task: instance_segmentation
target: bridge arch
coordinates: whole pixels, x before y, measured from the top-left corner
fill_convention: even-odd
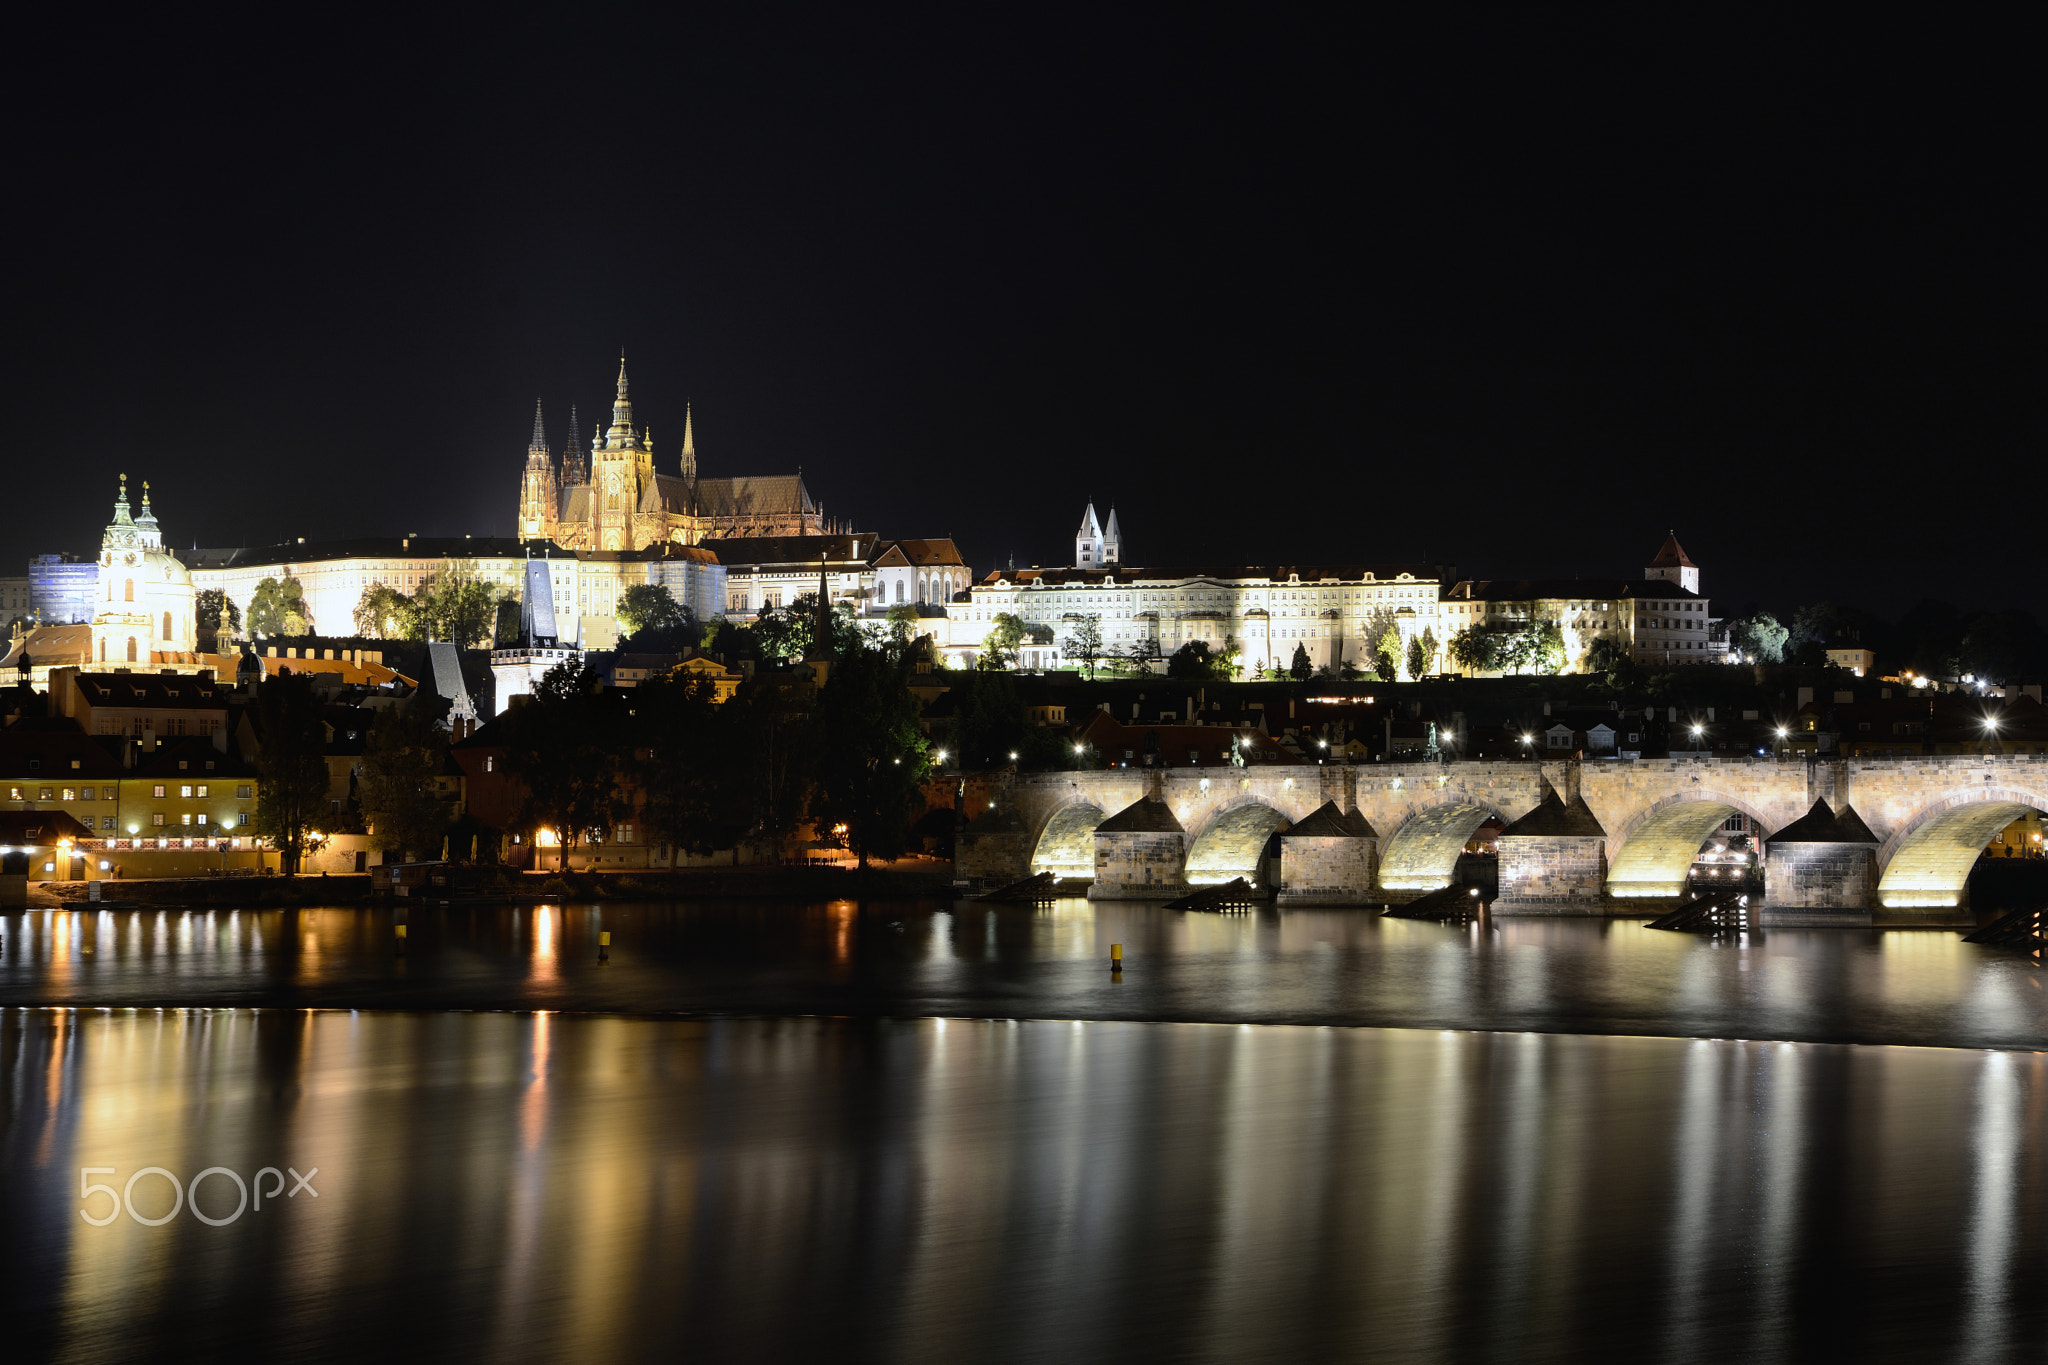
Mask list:
[[[1106,817],[1105,812],[1092,802],[1082,801],[1059,808],[1049,817],[1036,842],[1030,864],[1031,873],[1051,872],[1062,877],[1092,878],[1095,874],[1094,831]]]
[[[1245,797],[1215,813],[1189,845],[1184,874],[1190,885],[1219,884],[1238,877],[1264,885],[1268,880],[1261,866],[1267,844],[1273,835],[1292,826],[1292,819],[1259,797]]]
[[[1994,834],[2031,810],[2048,813],[2048,786],[2032,788],[1986,784],[1978,788],[1958,788],[1933,801],[1881,846],[1877,855],[1880,872],[1877,894],[1879,905],[1886,908],[1961,906],[1970,873]]]
[[[1508,818],[1494,806],[1471,801],[1460,801],[1421,810],[1410,815],[1393,833],[1381,855],[1379,879],[1381,889],[1392,892],[1425,892],[1451,885],[1458,858],[1473,835],[1488,818]]]
[[[1762,831],[1770,832],[1774,826],[1748,802],[1728,792],[1706,788],[1692,788],[1656,800],[1624,828],[1610,859],[1605,891],[1617,899],[1676,898],[1684,892],[1687,875],[1708,835],[1732,814],[1742,813]]]

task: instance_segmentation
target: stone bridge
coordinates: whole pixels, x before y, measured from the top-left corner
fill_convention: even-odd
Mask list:
[[[1701,844],[1734,812],[1749,816],[1766,835],[1763,857],[1766,914],[1780,922],[1845,922],[1963,906],[1968,873],[1991,836],[2029,809],[2048,811],[2048,755],[1833,760],[1705,759],[1561,762],[1505,761],[1010,774],[995,779],[985,809],[962,812],[958,869],[963,880],[997,882],[1044,871],[1090,880],[1093,898],[1163,898],[1240,875],[1276,893],[1281,903],[1365,904],[1407,899],[1451,883],[1464,845],[1490,816],[1501,818],[1498,913],[1627,914],[1681,895]]]

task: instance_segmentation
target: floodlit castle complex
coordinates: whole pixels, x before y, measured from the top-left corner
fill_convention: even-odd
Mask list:
[[[1299,644],[1318,669],[1359,663],[1367,626],[1385,621],[1400,632],[1403,647],[1429,629],[1441,640],[1438,578],[1424,565],[1299,565],[1136,568],[1125,565],[1123,538],[1114,508],[1105,527],[1089,504],[1076,537],[1074,567],[995,570],[970,590],[950,634],[948,653],[967,664],[978,658],[998,614],[1015,615],[1031,631],[1031,641],[1020,648],[1017,667],[1059,667],[1063,649],[1084,617],[1095,617],[1105,653],[1163,660],[1187,643],[1202,642],[1217,654],[1234,645],[1244,670],[1286,667]]]
[[[673,475],[657,472],[651,432],[635,426],[625,365],[621,359],[610,426],[594,435],[586,456],[574,449],[574,416],[558,462],[548,448],[540,404],[536,403],[533,431],[521,484],[517,530],[521,539],[549,541],[571,551],[633,551],[668,542],[690,545],[717,538],[820,535],[827,530],[821,508],[813,502],[799,474],[761,477],[699,478],[691,417],[687,407],[679,468]]]

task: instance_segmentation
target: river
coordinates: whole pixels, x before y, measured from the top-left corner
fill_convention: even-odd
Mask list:
[[[1615,923],[1502,922],[1475,932],[1332,911],[1218,917],[1072,902],[1049,908],[742,904],[412,912],[402,956],[388,915],[358,911],[33,913],[0,918],[0,1311],[12,1360],[249,1359],[756,1360],[2039,1361],[2048,1349],[2048,1027],[2038,966],[1936,933],[1785,932],[1720,943]],[[1108,943],[1126,944],[1123,981],[1106,973]]]

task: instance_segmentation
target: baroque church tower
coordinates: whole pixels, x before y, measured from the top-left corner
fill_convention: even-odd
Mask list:
[[[522,485],[518,526],[518,537],[523,540],[543,539],[552,540],[557,533],[560,503],[556,472],[545,439],[541,405],[537,399],[533,428]]]

